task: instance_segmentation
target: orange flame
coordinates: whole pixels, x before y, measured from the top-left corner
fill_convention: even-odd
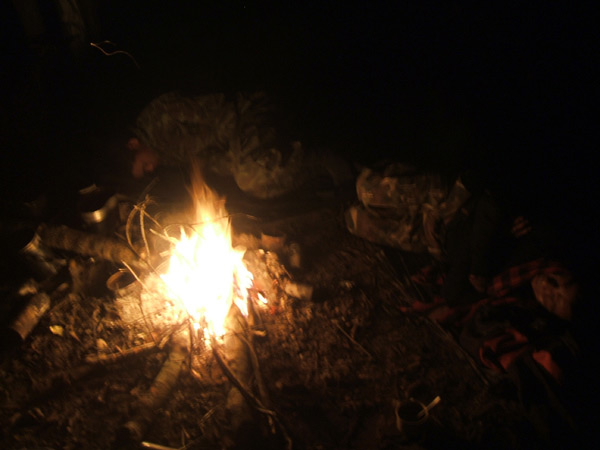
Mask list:
[[[204,182],[199,165],[192,164],[192,183],[190,191],[194,202],[194,224],[189,227],[181,229],[181,235],[172,252],[167,273],[161,276],[174,299],[178,299],[183,303],[196,328],[200,328],[205,323],[205,337],[211,335],[222,336],[225,332],[225,319],[234,301],[243,313],[247,313],[246,299],[248,290],[252,283],[252,275],[245,266],[242,260],[245,249],[233,249],[231,243],[231,222],[225,207],[225,201],[209,188]]]

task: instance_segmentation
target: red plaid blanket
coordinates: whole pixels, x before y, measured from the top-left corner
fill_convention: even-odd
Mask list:
[[[530,282],[537,274],[564,270],[563,266],[558,263],[540,258],[510,268],[494,277],[491,281],[487,291],[488,297],[468,305],[462,305],[450,308],[446,304],[445,300],[439,292],[433,294],[432,301],[416,301],[403,310],[407,312],[426,313],[433,319],[443,324],[451,323],[458,326],[464,326],[471,320],[482,307],[488,305],[493,306],[520,302],[517,297],[509,296],[512,291]],[[536,350],[531,344],[526,336],[514,328],[508,327],[501,333],[494,335],[483,341],[479,351],[479,359],[484,366],[499,372],[505,372],[519,356],[526,352],[530,352],[534,360],[548,372],[556,381],[560,381],[562,377],[561,369],[553,359],[551,353],[545,350]],[[444,274],[432,266],[427,266],[410,278],[414,283],[421,286],[438,287],[440,292],[444,281]]]

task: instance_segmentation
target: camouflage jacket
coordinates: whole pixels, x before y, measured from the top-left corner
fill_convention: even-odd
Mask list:
[[[387,166],[381,173],[368,168],[363,169],[356,182],[357,197],[361,203],[348,209],[346,216],[347,228],[354,234],[370,241],[412,252],[427,252],[436,257],[442,257],[443,224],[452,218],[470,195],[458,178],[451,187],[439,174],[416,172],[412,167],[400,163]]]
[[[284,141],[276,129],[278,118],[275,108],[264,93],[239,94],[235,100],[228,100],[222,93],[193,97],[188,97],[175,93],[168,93],[155,98],[139,115],[133,129],[134,134],[142,143],[157,151],[162,164],[169,165],[188,164],[191,158],[199,158],[204,167],[220,175],[232,175],[241,190],[261,198],[276,197],[296,188],[303,181],[307,162],[299,142]]]

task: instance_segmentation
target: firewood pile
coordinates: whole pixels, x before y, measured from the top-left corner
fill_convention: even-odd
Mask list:
[[[123,232],[108,236],[58,225],[42,225],[36,232],[59,261],[53,275],[15,287],[8,298],[16,306],[4,344],[8,348],[0,370],[1,415],[3,448],[153,448],[157,449],[254,448],[429,448],[465,446],[527,447],[533,434],[513,398],[503,395],[503,386],[481,372],[448,334],[427,319],[401,312],[416,297],[408,278],[409,266],[393,267],[382,248],[353,236],[345,230],[342,206],[321,208],[249,227],[233,225],[232,244],[245,247],[244,262],[254,279],[245,299],[248,311],[234,303],[228,313],[224,338],[207,337],[181,317],[173,318],[163,302],[159,308],[151,299],[163,296],[154,270],[161,260],[161,240],[143,228],[156,219],[137,204],[137,219],[123,220]],[[425,406],[411,419],[401,417],[400,410],[409,403]]]

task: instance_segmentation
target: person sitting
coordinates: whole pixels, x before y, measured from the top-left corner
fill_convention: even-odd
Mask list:
[[[191,158],[197,158],[207,173],[219,176],[232,177],[237,185],[243,192],[260,199],[269,199],[282,196],[295,190],[312,177],[324,176],[330,177],[336,185],[352,175],[348,165],[342,158],[330,152],[323,152],[318,155],[306,151],[299,140],[294,138],[278,109],[265,93],[238,94],[234,99],[219,93],[195,96],[188,96],[175,92],[169,92],[154,99],[141,111],[136,120],[126,147],[134,153],[131,173],[136,179],[155,171],[158,166],[188,166]]]

